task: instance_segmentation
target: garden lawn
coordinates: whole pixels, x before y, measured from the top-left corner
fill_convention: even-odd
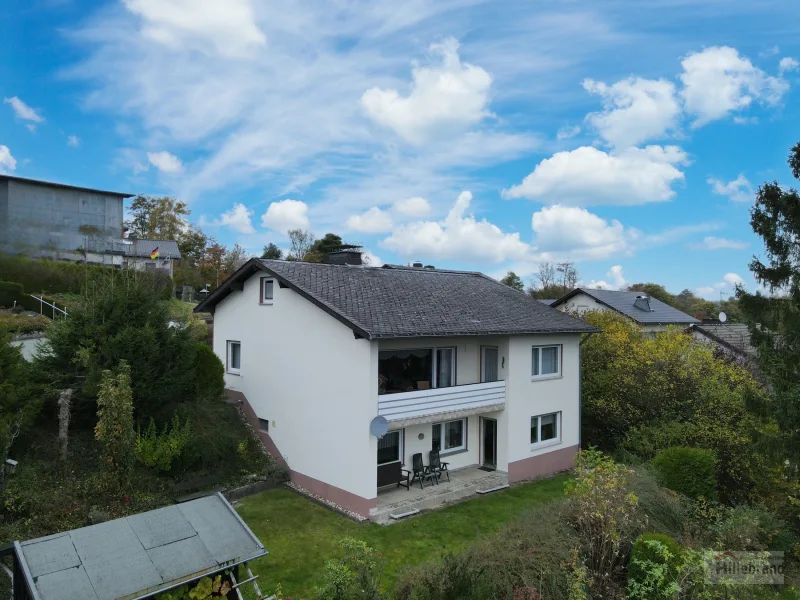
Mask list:
[[[485,496],[479,497],[388,526],[356,523],[287,489],[279,488],[243,499],[237,509],[248,525],[269,551],[269,555],[252,563],[254,574],[258,574],[262,593],[273,592],[279,582],[284,594],[293,598],[307,599],[316,584],[320,583],[326,560],[341,556],[338,541],[347,536],[363,540],[382,553],[385,564],[383,586],[388,590],[402,568],[441,556],[442,552],[461,550],[479,537],[492,533],[530,508],[562,498],[569,476],[561,475],[549,479],[521,485]]]

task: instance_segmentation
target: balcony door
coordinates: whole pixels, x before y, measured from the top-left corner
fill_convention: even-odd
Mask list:
[[[497,347],[489,346],[481,346],[481,382],[493,382],[499,380],[498,371],[499,371],[498,364],[499,352]]]
[[[481,418],[482,430],[482,464],[484,470],[491,469],[496,469],[497,463],[497,420],[488,418]]]

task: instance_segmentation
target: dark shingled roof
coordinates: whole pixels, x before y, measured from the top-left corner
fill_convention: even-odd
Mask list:
[[[573,297],[579,293],[583,293],[593,298],[598,302],[629,317],[640,324],[689,324],[700,323],[697,319],[650,296],[649,303],[652,311],[648,312],[633,305],[638,296],[647,295],[642,292],[636,291],[618,291],[583,288],[579,288],[567,294],[553,303],[552,306],[557,306]]]
[[[742,354],[752,356],[756,356],[756,349],[751,344],[751,338],[748,326],[744,324],[730,323],[700,323],[692,326],[692,329],[702,334],[710,340],[723,345]]]
[[[252,259],[197,307],[196,311],[208,311],[227,296],[231,289],[240,289],[244,280],[258,271],[270,273],[283,285],[289,287],[316,304],[350,327],[359,335],[367,339],[461,335],[552,333],[585,333],[597,331],[593,326],[549,307],[528,296],[480,273],[406,267],[387,266],[383,268],[344,266],[314,263]]]
[[[131,256],[149,258],[152,251],[157,248],[159,249],[159,259],[180,259],[181,255],[176,242],[172,240],[159,240],[139,239],[137,240],[128,240],[134,243],[126,246],[125,253],[126,256]]]

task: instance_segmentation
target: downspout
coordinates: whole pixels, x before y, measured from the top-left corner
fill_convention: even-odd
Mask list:
[[[579,449],[582,449],[582,379],[583,375],[582,370],[582,351],[581,349],[583,345],[595,332],[590,332],[581,339],[579,346],[579,416],[578,422],[579,426]]]

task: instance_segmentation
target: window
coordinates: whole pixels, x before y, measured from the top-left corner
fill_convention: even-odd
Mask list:
[[[401,431],[391,431],[378,440],[377,464],[382,465],[397,462],[402,462],[401,441]]]
[[[538,416],[531,417],[531,446],[548,442],[555,443],[560,441],[560,430],[561,412]]]
[[[274,280],[267,278],[261,278],[261,296],[260,303],[271,303],[274,297]]]
[[[237,341],[228,341],[227,358],[227,371],[231,373],[239,373],[241,366],[241,343]]]
[[[482,347],[482,357],[481,380],[483,382],[493,382],[498,380],[498,347]]]
[[[560,365],[561,345],[550,346],[532,347],[532,378],[543,377],[550,377],[560,375]]]
[[[455,348],[439,348],[436,352],[436,378],[435,387],[439,388],[455,386]]]
[[[442,453],[466,449],[466,429],[467,419],[433,424],[432,441],[432,450],[438,450]]]
[[[260,430],[266,432],[270,431],[269,430],[269,420],[258,418],[259,426]]]

